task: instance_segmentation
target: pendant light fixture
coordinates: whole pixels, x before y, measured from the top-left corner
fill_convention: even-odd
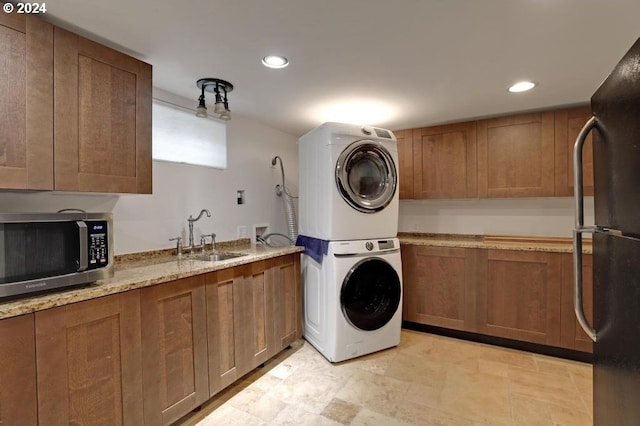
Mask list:
[[[196,116],[204,118],[208,116],[207,109],[205,102],[205,91],[211,93],[215,94],[214,112],[221,120],[230,120],[231,117],[228,102],[227,94],[233,90],[234,86],[227,81],[215,78],[204,78],[197,80],[196,84],[202,91],[199,100],[198,106],[196,110]]]

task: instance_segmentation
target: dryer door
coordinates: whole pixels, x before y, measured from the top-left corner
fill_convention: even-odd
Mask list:
[[[348,145],[341,154],[337,162],[335,173],[337,186],[343,199],[356,210],[366,213],[374,213],[383,209],[393,200],[397,185],[397,173],[395,164],[389,152],[381,143],[370,140],[361,140]]]
[[[364,259],[354,265],[347,274],[342,284],[340,300],[343,313],[351,325],[359,329],[369,331],[378,329],[384,326],[391,320],[398,310],[401,298],[401,282],[397,272],[389,263],[382,259],[373,257]]]

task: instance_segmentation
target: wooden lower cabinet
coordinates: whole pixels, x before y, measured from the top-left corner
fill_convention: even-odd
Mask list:
[[[20,425],[25,426],[36,425],[38,421],[37,410],[36,377],[34,314],[5,319],[0,321],[0,425]]]
[[[404,294],[403,319],[407,321],[465,331],[475,331],[475,305],[476,277],[478,250],[474,249],[439,247],[431,247],[412,245],[402,245],[401,249],[403,269],[403,288]]]
[[[35,328],[38,407],[38,422],[42,425],[139,425],[143,423],[141,333],[139,290],[133,290],[122,293],[41,311],[35,313]]]
[[[302,297],[300,279],[300,255],[289,255],[273,259],[270,268],[270,294],[272,298],[273,326],[272,330],[274,334],[272,347],[269,353],[271,357],[289,346],[293,342],[302,337]]]
[[[207,319],[207,338],[209,349],[209,386],[210,396],[215,394],[275,355],[295,340],[301,337],[301,291],[299,283],[299,255],[288,255],[239,267],[222,270],[207,274],[206,279]]]
[[[561,258],[558,253],[531,251],[499,250],[483,250],[485,256],[480,262],[479,279],[477,293],[477,303],[478,331],[484,334],[535,343],[556,346],[560,346],[561,296],[561,277],[562,271]]]
[[[573,295],[573,279],[574,275],[573,270],[573,256],[570,254],[562,254],[562,320],[561,343],[563,347],[585,352],[593,352],[593,342],[582,329],[577,321],[574,310]],[[593,262],[592,255],[585,254],[583,257],[583,306],[588,323],[593,325]]]
[[[144,329],[142,336],[142,347],[144,386],[144,416],[146,425],[165,425],[173,423],[209,398],[208,378],[205,282],[204,275],[199,275],[141,289],[141,312]]]

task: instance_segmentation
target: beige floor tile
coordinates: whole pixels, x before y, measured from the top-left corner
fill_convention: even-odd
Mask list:
[[[555,375],[515,368],[511,368],[509,374],[509,378],[511,385],[511,390],[514,394],[526,396],[543,401],[559,404],[578,410],[583,410],[587,407],[585,407],[577,387],[571,377],[559,377]]]
[[[438,389],[442,389],[446,376],[448,367],[446,363],[434,361],[427,357],[423,357],[416,354],[409,354],[399,353],[390,364],[386,371],[385,375],[402,381],[413,382],[427,384],[432,387]]]
[[[285,361],[271,369],[267,374],[276,378],[283,380],[289,377],[298,367],[298,366],[290,362]]]
[[[269,423],[270,425],[287,426],[333,426],[341,426],[341,424],[323,416],[322,415],[309,412],[298,406],[292,405],[288,405]]]
[[[363,371],[359,371],[354,374],[344,386],[336,395],[336,397],[354,404],[362,406],[378,413],[393,417],[396,414],[398,403],[404,399],[407,388],[407,383],[393,378]]]
[[[347,361],[343,364],[348,367],[355,368],[377,374],[385,374],[390,364],[401,351],[396,347],[377,352]]]
[[[593,419],[591,413],[559,405],[551,404],[550,406],[551,416],[555,426],[593,426]]]
[[[356,416],[351,423],[352,426],[405,426],[410,425],[393,417],[388,416],[363,408]]]
[[[344,425],[349,425],[354,418],[358,413],[362,407],[334,397],[329,403],[322,412],[321,415]]]
[[[261,419],[268,422],[272,421],[286,406],[286,404],[279,400],[269,395],[265,395],[257,401],[254,405],[249,406],[245,408],[245,411],[252,415]]]
[[[235,426],[240,425],[247,426],[262,425],[264,422],[260,419],[249,414],[230,405],[225,404],[214,411],[204,419],[196,424],[196,426]]]
[[[299,368],[278,386],[271,390],[268,394],[288,404],[295,404],[314,414],[320,414],[322,411],[344,386],[349,381],[350,374],[339,375],[327,374],[321,371],[307,371],[303,368]]]
[[[437,426],[449,426],[453,425],[460,426],[475,426],[474,420],[467,419],[433,408],[432,408],[406,400],[398,402],[395,417],[400,420],[412,425]]]
[[[256,370],[207,403],[199,413],[195,413],[179,424],[204,426],[223,425],[357,425],[512,426],[588,426],[592,424],[592,365],[477,343],[403,330],[400,346],[337,364],[330,363],[305,341],[295,342],[292,349],[282,353],[262,369]]]
[[[553,426],[549,405],[547,402],[542,401],[529,397],[521,395],[512,395],[511,400],[513,420],[513,425],[526,426]]]
[[[511,425],[512,415],[510,403],[509,382],[507,378],[475,372],[471,372],[461,369],[448,371],[446,382],[441,395],[439,408],[447,413],[496,425]]]

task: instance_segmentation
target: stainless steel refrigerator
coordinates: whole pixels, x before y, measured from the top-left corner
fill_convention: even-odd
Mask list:
[[[580,133],[574,149],[574,171],[576,203],[576,228],[574,232],[574,272],[575,276],[574,297],[576,314],[581,325],[594,341],[593,387],[594,399],[594,426],[640,426],[640,38],[622,59],[591,98],[592,117]],[[584,226],[581,156],[584,139],[589,132],[593,134],[595,227]],[[585,320],[582,305],[582,262],[581,249],[583,233],[593,233],[593,327]]]

